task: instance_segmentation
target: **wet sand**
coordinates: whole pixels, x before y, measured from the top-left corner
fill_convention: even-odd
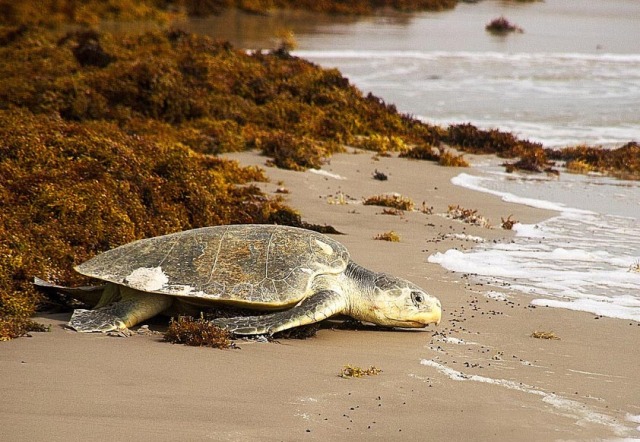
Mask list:
[[[11,440],[240,440],[584,440],[640,437],[640,383],[640,353],[637,349],[640,333],[639,323],[603,318],[586,313],[528,306],[528,298],[503,288],[488,287],[427,262],[428,255],[453,248],[472,248],[475,242],[444,235],[461,234],[508,242],[512,233],[498,228],[501,216],[535,224],[554,213],[503,202],[497,198],[452,186],[450,179],[462,171],[428,163],[394,158],[373,159],[371,153],[335,155],[323,170],[339,177],[266,168],[272,182],[260,185],[270,194],[282,186],[291,192],[283,195],[307,222],[331,225],[345,234],[336,237],[348,247],[355,261],[375,271],[385,271],[414,281],[443,302],[443,323],[422,330],[402,331],[321,329],[315,338],[267,343],[239,342],[241,350],[219,350],[164,344],[161,334],[136,335],[125,339],[94,334],[83,335],[62,328],[70,314],[40,316],[35,320],[52,326],[52,331],[0,344],[0,418],[2,439]],[[360,204],[364,197],[394,191],[433,208],[434,215],[406,211],[402,216],[382,215],[382,208]],[[497,227],[490,229],[472,226],[441,217],[450,204],[476,209]],[[345,364],[382,368],[380,375],[356,379],[343,379],[337,375]],[[231,155],[243,164],[264,164],[265,158],[252,153]],[[391,230],[401,235],[400,243],[373,240],[374,235]],[[553,331],[560,340],[543,340],[530,337],[533,331]],[[375,168],[389,176],[388,182],[371,179]],[[502,292],[507,298],[486,297],[489,290]],[[151,323],[151,329],[163,330],[162,324]],[[349,204],[329,204],[342,198]]]

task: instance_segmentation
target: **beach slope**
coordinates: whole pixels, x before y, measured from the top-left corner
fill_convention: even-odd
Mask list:
[[[359,330],[341,330],[326,326],[314,338],[273,343],[239,342],[240,350],[217,350],[165,344],[160,333],[137,334],[127,339],[94,334],[84,335],[63,328],[70,314],[42,315],[35,320],[51,326],[51,331],[0,344],[0,420],[6,440],[215,440],[573,440],[640,437],[640,380],[639,325],[634,322],[595,317],[591,314],[530,306],[526,296],[501,288],[483,286],[468,275],[451,273],[426,260],[434,252],[475,247],[477,241],[509,241],[513,232],[500,229],[500,218],[512,217],[528,224],[542,221],[555,213],[502,202],[499,198],[456,187],[449,181],[461,171],[428,163],[352,152],[335,155],[321,172],[296,172],[267,168],[271,182],[259,185],[270,194],[279,191],[308,223],[330,224],[345,235],[334,235],[349,248],[354,261],[373,270],[391,273],[417,283],[443,302],[443,322],[423,330],[391,331],[365,327]],[[394,191],[414,201],[418,210],[394,215],[382,214],[383,207],[362,205],[363,198]],[[475,210],[489,219],[494,228],[472,226],[443,216],[451,204]],[[348,379],[337,376],[345,364],[382,369],[376,376]],[[244,164],[264,164],[265,158],[251,152],[229,155]],[[400,242],[375,241],[374,236],[392,230],[400,236]],[[534,331],[552,331],[558,339],[537,339],[531,336]],[[375,170],[388,175],[386,182],[372,179]],[[150,324],[152,330],[163,331],[166,322]],[[423,201],[432,214],[420,212]]]

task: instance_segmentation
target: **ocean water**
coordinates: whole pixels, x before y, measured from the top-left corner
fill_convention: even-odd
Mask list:
[[[322,24],[314,33],[299,36],[300,48],[296,54],[328,67],[336,67],[363,91],[372,91],[405,112],[432,123],[447,124],[470,121],[482,128],[499,128],[551,147],[580,143],[617,145],[640,137],[640,2],[633,0],[549,0],[533,3],[506,2],[486,0],[476,4],[461,4],[453,11],[419,14],[403,19],[397,16],[372,18],[355,23]],[[483,26],[499,15],[524,28],[524,33],[499,37],[488,34]]]
[[[327,51],[297,51],[296,53],[324,65],[336,66],[360,88],[382,97],[388,102],[396,104],[400,110],[433,124],[446,125],[471,121],[480,128],[498,128],[551,147],[583,143],[602,145],[621,144],[638,137],[640,130],[640,55],[557,53],[535,53],[414,51],[337,50]]]
[[[482,173],[462,173],[453,179],[454,183],[463,187],[496,195],[506,201],[556,211],[558,215],[536,225],[515,224],[516,236],[512,242],[499,244],[482,243],[469,251],[450,250],[430,256],[427,261],[439,264],[452,271],[473,274],[479,279],[516,293],[524,293],[532,297],[531,302],[536,305],[586,311],[598,315],[640,322],[640,182],[615,180],[607,178],[564,174],[558,179],[507,174],[497,167],[484,165],[478,168]]]
[[[468,121],[482,128],[498,128],[552,148],[583,143],[613,147],[632,140],[640,141],[640,0],[548,0],[531,3],[485,0],[475,4],[460,3],[453,11],[412,14],[384,14],[371,17],[333,17],[296,12],[253,17],[232,12],[220,17],[190,21],[191,30],[230,40],[237,46],[252,49],[275,47],[273,37],[279,29],[291,29],[295,33],[299,48],[293,53],[327,67],[336,67],[365,93],[371,92],[405,112],[429,122],[444,125]],[[620,319],[640,321],[640,272],[633,269],[640,266],[640,183],[595,176],[582,176],[563,173],[556,180],[545,176],[506,174],[497,162],[485,161],[453,179],[457,185],[493,194],[512,202],[555,210],[557,215],[537,225],[516,225],[517,235],[512,243],[495,245],[484,243],[465,253],[453,250],[429,257],[430,261],[459,272],[476,273],[477,277],[531,297],[533,304],[587,311]],[[523,33],[497,37],[486,33],[484,24],[501,15],[524,29]]]
[[[355,23],[322,24],[314,33],[300,37],[300,49],[295,53],[327,67],[338,67],[360,90],[372,92],[408,113],[435,124],[470,122],[482,128],[498,128],[552,148],[583,143],[614,147],[632,140],[640,141],[640,2],[633,0],[600,1],[596,0],[547,0],[543,3],[521,4],[488,0],[475,4],[461,4],[453,11],[435,14],[418,14],[404,20],[395,16],[372,18]],[[517,224],[513,243],[497,244],[482,243],[468,251],[451,250],[431,256],[427,260],[454,271],[473,274],[484,281],[530,297],[532,304],[583,311],[626,320],[640,321],[640,183],[596,176],[561,174],[559,178],[505,173],[499,162],[487,160],[453,179],[455,185],[490,193],[509,201],[557,211],[557,216],[536,225]],[[485,33],[484,24],[501,14],[524,29],[524,33],[498,37]]]

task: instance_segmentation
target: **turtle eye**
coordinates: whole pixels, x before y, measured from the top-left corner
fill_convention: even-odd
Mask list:
[[[411,291],[411,296],[413,303],[417,306],[422,303],[424,302],[424,297],[422,293],[413,291],[412,293]]]

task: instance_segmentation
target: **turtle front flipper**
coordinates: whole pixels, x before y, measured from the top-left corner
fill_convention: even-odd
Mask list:
[[[68,326],[79,332],[115,332],[125,335],[129,333],[128,328],[167,310],[173,302],[173,298],[164,295],[142,292],[129,288],[120,286],[121,299],[117,302],[92,310],[75,309],[69,322]]]
[[[288,310],[280,312],[258,316],[253,316],[215,319],[210,322],[234,334],[239,335],[273,334],[280,331],[300,326],[319,322],[329,317],[347,310],[347,301],[345,296],[334,291],[327,290],[316,293],[304,300],[296,306]]]

